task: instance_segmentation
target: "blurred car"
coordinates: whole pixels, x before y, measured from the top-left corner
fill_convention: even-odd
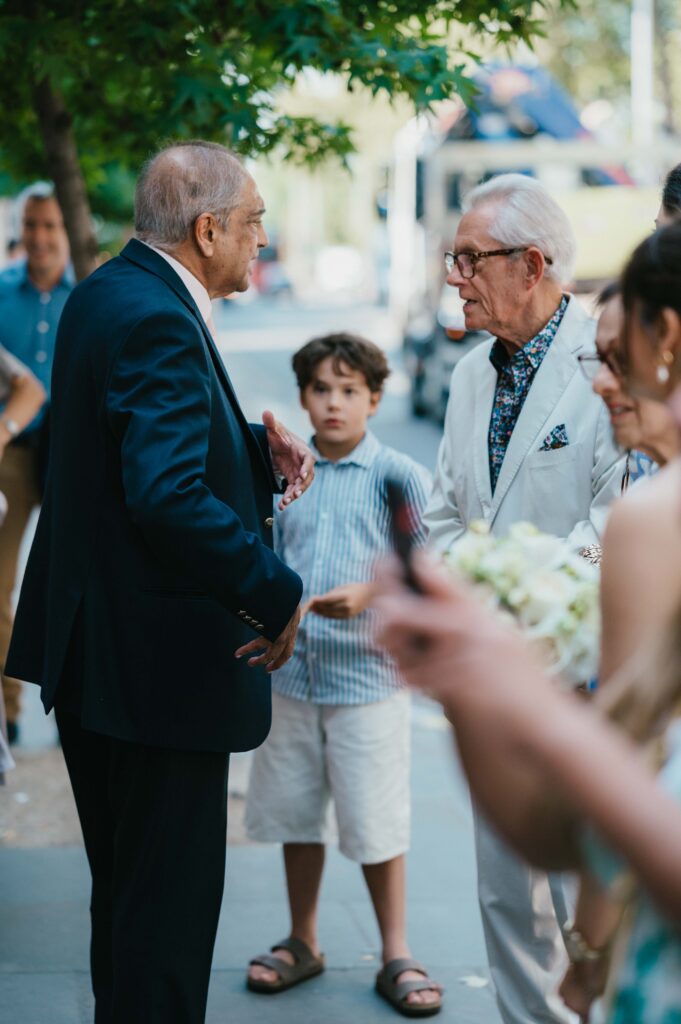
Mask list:
[[[489,338],[488,332],[466,331],[463,313],[463,303],[457,289],[445,284],[442,289],[436,315],[424,308],[409,318],[404,337],[405,362],[411,383],[411,406],[414,416],[430,416],[440,421],[444,420],[448,400],[451,375],[459,360],[479,344]]]

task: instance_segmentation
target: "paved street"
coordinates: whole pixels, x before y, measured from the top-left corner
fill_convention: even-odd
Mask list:
[[[60,783],[59,754],[52,749],[53,729],[41,714],[33,686],[28,688],[21,770],[24,791],[10,774],[7,788],[0,792],[0,989],[0,1024],[85,1024],[93,1019],[87,968],[88,913],[87,868],[81,844],[76,844],[70,795]],[[273,999],[251,995],[244,988],[244,969],[249,958],[286,934],[287,920],[280,852],[275,847],[244,845],[240,822],[248,756],[236,758],[232,775],[227,881],[209,1000],[208,1024],[284,1023],[303,1020],[316,1024],[372,1024],[399,1018],[371,991],[378,953],[377,933],[359,869],[332,850],[324,883],[320,935],[329,966],[324,976]],[[409,865],[409,920],[413,951],[447,987],[446,1006],[438,1020],[460,1024],[499,1024],[488,982],[476,902],[470,809],[444,720],[437,707],[419,699],[413,713],[413,842]],[[395,371],[374,427],[378,436],[433,468],[440,430],[436,425],[409,418],[406,379],[399,367],[399,346],[386,311],[364,308],[300,310],[290,306],[240,305],[219,310],[216,319],[225,360],[248,417],[256,420],[267,407],[298,431],[307,434],[306,419],[299,407],[290,365],[291,350],[315,335],[345,328],[365,334],[388,348]],[[37,806],[45,817],[56,807],[49,833],[28,825]]]

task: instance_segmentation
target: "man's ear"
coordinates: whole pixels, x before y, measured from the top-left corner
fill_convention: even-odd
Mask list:
[[[546,261],[540,250],[536,247],[531,247],[524,253],[526,272],[526,277],[528,286],[536,286],[543,278],[545,273]]]
[[[194,240],[202,256],[206,258],[210,258],[214,255],[217,226],[213,215],[209,213],[199,215],[194,224]]]
[[[308,411],[308,406],[305,394],[306,389],[302,388],[299,391],[299,399],[301,407],[306,411]]]

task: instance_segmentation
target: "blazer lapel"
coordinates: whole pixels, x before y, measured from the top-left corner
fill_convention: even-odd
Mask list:
[[[199,323],[215,370],[230,403],[251,448],[262,464],[269,478],[271,474],[271,468],[266,463],[263,452],[246,419],[212,335],[197,306],[181,280],[169,264],[148,246],[136,239],[132,239],[121,252],[122,257],[161,278],[173,291]]]
[[[588,325],[593,323],[577,304],[575,299],[571,298],[559,329],[534,378],[530,390],[517,421],[503,461],[492,501],[492,519],[496,514],[533,443],[562,396],[569,382],[578,369],[574,354],[584,343],[584,333]]]
[[[488,439],[490,422],[496,386],[496,373],[488,358],[484,364],[477,380],[474,408],[473,441],[473,463],[476,486],[483,510],[491,508],[492,503],[491,481],[489,467],[489,446]]]

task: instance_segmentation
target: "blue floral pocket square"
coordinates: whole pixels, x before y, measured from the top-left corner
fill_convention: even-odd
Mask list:
[[[565,424],[559,424],[553,428],[543,441],[538,450],[541,451],[549,451],[559,449],[565,447],[570,444]]]

